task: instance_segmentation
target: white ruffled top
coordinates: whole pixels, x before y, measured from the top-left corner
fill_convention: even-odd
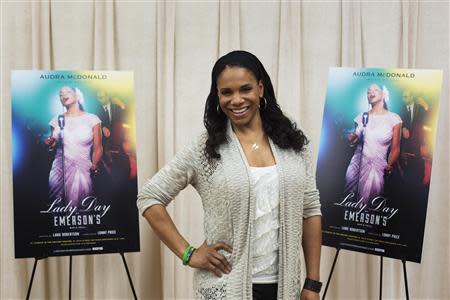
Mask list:
[[[254,228],[255,228],[253,244],[253,258],[252,283],[274,283],[278,282],[278,239],[279,217],[279,180],[276,165],[267,167],[250,167],[251,179],[256,198]]]

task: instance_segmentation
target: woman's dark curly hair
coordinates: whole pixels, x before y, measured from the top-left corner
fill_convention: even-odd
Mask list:
[[[217,84],[217,80],[222,71],[227,67],[241,67],[246,69],[252,73],[258,82],[261,80],[264,88],[264,92],[263,97],[267,100],[267,105],[261,105],[260,112],[264,131],[272,140],[276,145],[283,149],[292,149],[299,153],[308,142],[306,137],[301,130],[296,127],[296,124],[284,115],[276,100],[271,80],[264,67],[257,57],[250,53],[245,51],[233,51],[219,58],[212,69],[211,88],[206,101],[204,115],[204,124],[207,130],[208,135],[204,150],[209,163],[216,159],[220,159],[220,155],[217,151],[218,147],[226,141],[227,116],[221,111],[216,109],[219,103]]]

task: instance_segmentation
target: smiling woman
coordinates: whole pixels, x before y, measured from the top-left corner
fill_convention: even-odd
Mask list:
[[[187,265],[196,269],[194,283],[197,299],[319,299],[320,283],[319,273],[321,238],[320,203],[313,170],[310,150],[305,135],[282,112],[276,100],[271,80],[260,61],[253,54],[243,51],[234,51],[220,58],[213,66],[211,88],[205,104],[204,123],[206,130],[195,142],[176,155],[174,159],[145,184],[138,197],[138,207],[162,241]],[[196,249],[189,244],[176,228],[165,208],[176,195],[189,184],[192,184],[202,198],[204,213],[205,242]],[[302,272],[301,259],[304,250],[307,276],[303,290],[301,284]]]
[[[260,103],[263,96],[264,89],[261,81],[258,82],[253,74],[245,68],[239,67],[227,67],[222,72],[217,80],[219,101],[220,108],[233,123],[235,126],[242,127],[253,127],[261,124],[261,120],[259,112]]]

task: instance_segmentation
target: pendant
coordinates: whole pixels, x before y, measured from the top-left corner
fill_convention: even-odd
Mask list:
[[[257,143],[253,143],[252,146],[251,145],[253,151],[258,151],[260,147]]]

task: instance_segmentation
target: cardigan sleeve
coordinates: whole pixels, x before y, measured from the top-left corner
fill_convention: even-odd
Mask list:
[[[314,172],[313,162],[312,157],[312,150],[310,144],[306,144],[305,147],[303,156],[306,169],[306,180],[303,203],[303,218],[308,218],[317,215],[321,215],[320,206],[321,208],[319,193],[318,189],[316,187],[316,178]]]
[[[189,183],[194,185],[197,179],[196,162],[198,161],[199,151],[198,139],[197,141],[188,146],[186,146],[179,152],[175,156],[171,161],[162,168],[151,178],[144,184],[139,193],[137,199],[137,206],[142,216],[146,209],[155,204],[163,205],[165,208]]]

